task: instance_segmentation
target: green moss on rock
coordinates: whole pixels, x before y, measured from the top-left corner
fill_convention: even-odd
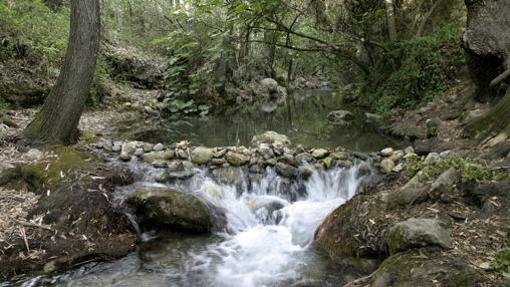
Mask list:
[[[63,179],[70,170],[81,166],[92,160],[94,156],[86,152],[76,150],[71,148],[63,147],[55,147],[53,150],[57,156],[55,160],[36,162],[23,166],[21,170],[23,179],[35,189],[48,188],[56,185]]]
[[[480,274],[469,265],[461,258],[451,255],[438,253],[428,254],[424,254],[417,251],[410,251],[412,252],[399,253],[386,259],[372,275],[369,286],[376,287],[433,286],[456,287],[460,287],[479,286],[481,279]]]

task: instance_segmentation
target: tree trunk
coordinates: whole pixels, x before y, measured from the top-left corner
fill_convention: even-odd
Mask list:
[[[393,0],[385,0],[386,8],[387,25],[389,37],[390,42],[394,42],[397,40],[397,36],[396,21],[395,19],[396,15]]]
[[[35,145],[58,144],[68,145],[76,142],[79,134],[77,127],[89,94],[94,74],[100,38],[100,7],[99,0],[71,0],[71,26],[68,46],[63,67],[57,82],[55,86],[47,98],[41,110],[23,132],[22,139],[25,144]]]

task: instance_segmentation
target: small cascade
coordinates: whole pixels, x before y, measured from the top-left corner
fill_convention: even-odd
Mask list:
[[[353,196],[361,179],[357,165],[348,168],[338,167],[327,169],[314,169],[307,179],[290,179],[282,177],[272,167],[255,174],[243,168],[232,168],[227,175],[205,169],[196,169],[193,177],[174,181],[166,186],[193,193],[219,209],[224,210],[228,226],[225,230],[211,236],[169,235],[140,234],[143,244],[138,252],[120,260],[81,268],[64,275],[37,280],[39,284],[50,281],[56,286],[90,286],[91,281],[97,286],[211,286],[221,287],[290,286],[296,282],[331,282],[323,286],[338,286],[344,271],[325,271],[331,267],[329,259],[316,253],[311,244],[315,230],[328,214]],[[138,186],[162,186],[156,180],[158,171],[149,165],[135,166],[144,176],[132,186],[119,189],[117,193],[119,203]],[[134,216],[127,214],[134,228],[140,232]],[[338,278],[331,279],[331,274],[338,274]]]

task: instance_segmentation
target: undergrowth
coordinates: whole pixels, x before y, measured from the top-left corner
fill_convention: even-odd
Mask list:
[[[371,70],[369,74],[354,91],[352,96],[357,100],[376,112],[385,113],[395,108],[402,109],[411,109],[422,106],[431,100],[437,95],[445,91],[454,80],[457,72],[464,63],[464,57],[459,41],[461,34],[461,23],[454,22],[446,25],[427,35],[419,37],[414,37],[396,44],[382,60]]]
[[[404,168],[404,173],[406,177],[411,178],[415,176],[419,173],[420,180],[425,181],[433,180],[452,167],[456,169],[459,172],[461,181],[465,183],[470,182],[477,182],[481,181],[501,179],[508,176],[505,172],[489,168],[484,160],[471,158],[465,158],[455,155],[449,155],[434,163],[427,163],[423,160],[413,159],[407,162]]]

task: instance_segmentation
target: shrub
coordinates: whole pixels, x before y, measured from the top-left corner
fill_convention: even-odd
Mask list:
[[[491,169],[488,167],[486,162],[480,159],[470,158],[465,158],[455,155],[448,155],[436,163],[432,164],[428,164],[421,160],[415,159],[407,162],[404,168],[404,173],[408,178],[412,178],[420,172],[420,179],[424,181],[434,180],[434,179],[447,170],[452,167],[456,169],[459,172],[462,182],[473,182],[498,179],[508,176],[505,172]]]
[[[443,27],[423,37],[414,37],[396,44],[387,56],[379,62],[377,66],[370,71],[369,76],[356,88],[354,96],[364,103],[374,111],[384,113],[394,108],[407,109],[412,109],[423,105],[445,90],[455,79],[457,72],[464,62],[463,52],[459,44],[461,23],[449,23]],[[394,66],[399,67],[394,70]]]

